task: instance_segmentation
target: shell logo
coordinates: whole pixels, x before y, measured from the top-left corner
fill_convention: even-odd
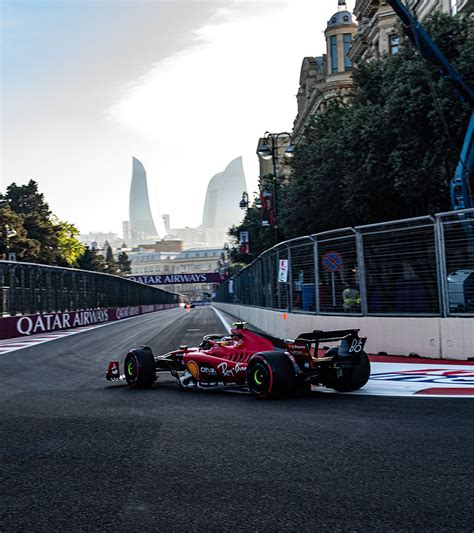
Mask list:
[[[186,366],[188,370],[195,379],[197,379],[199,375],[199,368],[197,364],[193,361],[189,361]]]

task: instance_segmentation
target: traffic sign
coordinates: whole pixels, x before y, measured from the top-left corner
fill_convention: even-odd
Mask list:
[[[288,260],[286,259],[281,259],[283,260],[279,260],[279,268],[278,281],[282,283],[286,283],[288,279]]]
[[[322,257],[321,263],[324,269],[330,272],[336,272],[342,269],[343,265],[343,261],[342,256],[339,252],[335,251],[326,252]]]

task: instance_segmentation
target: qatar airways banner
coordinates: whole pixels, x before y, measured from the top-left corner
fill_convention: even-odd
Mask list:
[[[16,337],[26,336],[91,325],[95,325],[103,323],[125,319],[143,314],[162,310],[177,307],[179,304],[154,304],[150,305],[130,306],[118,308],[107,308],[103,309],[30,315],[0,318],[0,339],[4,339]]]
[[[134,281],[147,285],[166,285],[177,284],[200,283],[219,283],[226,280],[226,276],[215,272],[211,273],[176,274],[162,275],[153,275],[129,276],[128,279]]]

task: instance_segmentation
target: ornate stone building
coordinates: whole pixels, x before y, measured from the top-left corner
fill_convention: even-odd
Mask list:
[[[394,54],[398,52],[399,40],[398,17],[385,0],[356,0],[354,12],[359,24],[359,28],[352,45],[350,53],[350,57],[355,64],[363,60],[377,59],[384,54]],[[436,10],[446,13],[452,13],[452,0],[403,0],[407,6],[421,23]],[[473,12],[474,0],[456,0],[456,10],[461,13]]]
[[[349,56],[349,51],[353,38],[357,32],[357,26],[350,12],[346,10],[341,10],[333,15],[329,21],[325,30],[326,44],[326,54],[316,57],[307,57],[303,59],[300,76],[300,83],[297,96],[298,113],[294,123],[293,134],[293,139],[296,143],[302,136],[310,118],[323,110],[330,99],[337,97],[346,97],[350,96],[353,83],[351,74],[352,68],[352,61]],[[339,4],[345,7],[344,1]]]
[[[164,276],[178,274],[214,273],[219,269],[219,261],[225,251],[220,247],[208,248],[195,248],[173,252],[155,251],[143,251],[129,254],[131,265],[131,275],[137,276],[158,275]],[[161,288],[181,295],[183,301],[197,301],[206,300],[208,295],[215,291],[214,283],[190,283],[188,284],[181,284],[159,285]]]

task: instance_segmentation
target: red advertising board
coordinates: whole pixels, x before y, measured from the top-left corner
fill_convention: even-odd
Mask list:
[[[152,305],[130,306],[118,308],[108,308],[67,312],[49,313],[0,318],[0,339],[4,339],[31,335],[108,322],[120,320],[127,318],[178,306],[178,304],[154,304]]]

